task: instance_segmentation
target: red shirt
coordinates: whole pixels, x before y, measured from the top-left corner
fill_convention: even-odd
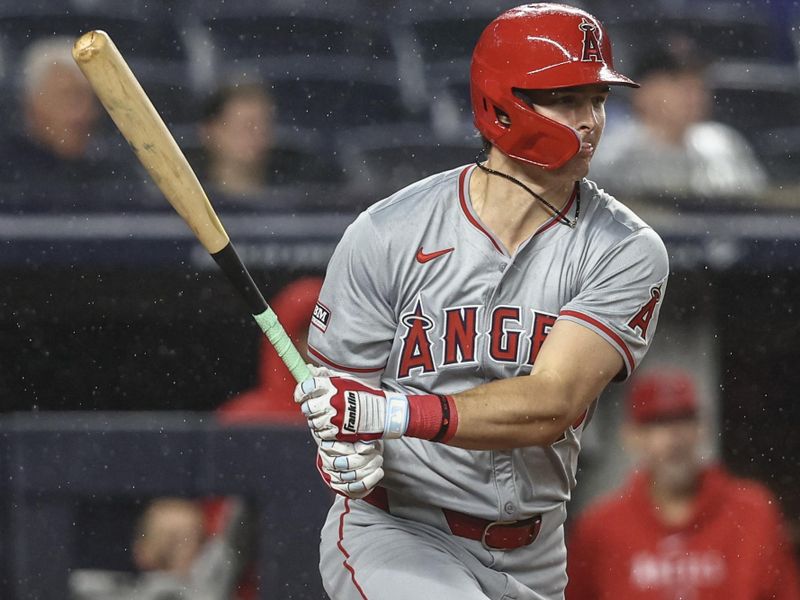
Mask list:
[[[648,476],[638,473],[610,499],[598,502],[585,510],[571,527],[568,548],[568,576],[566,600],[800,600],[800,585],[794,556],[784,533],[782,519],[775,499],[767,489],[756,482],[735,478],[719,467],[709,469],[702,475],[699,493],[694,503],[692,516],[684,526],[669,527],[660,518],[650,498]]]

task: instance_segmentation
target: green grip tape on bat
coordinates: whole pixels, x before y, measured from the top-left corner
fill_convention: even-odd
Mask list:
[[[291,373],[295,380],[299,383],[311,379],[312,375],[306,364],[304,359],[299,353],[286,333],[273,310],[269,307],[237,253],[232,243],[229,242],[223,249],[211,255],[245,301],[253,317]]]
[[[297,382],[302,382],[313,377],[304,360],[279,322],[277,317],[272,308],[268,307],[265,311],[253,316],[256,321],[271,343]]]

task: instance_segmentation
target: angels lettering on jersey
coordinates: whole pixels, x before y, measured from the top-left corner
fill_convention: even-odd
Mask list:
[[[473,305],[444,307],[437,323],[437,315],[426,311],[422,300],[418,295],[413,310],[401,314],[400,325],[404,329],[396,376],[397,381],[434,372],[438,369],[456,365],[477,364],[479,347],[492,362],[532,367],[558,315],[522,306],[500,305],[493,308],[487,319],[485,306]],[[653,287],[650,298],[630,319],[627,326],[646,341],[650,322],[656,311],[661,295],[660,287]],[[437,339],[436,332],[441,332]]]
[[[401,380],[410,377],[413,371],[420,373],[433,373],[440,367],[477,363],[477,344],[488,344],[488,353],[492,360],[503,363],[520,364],[522,346],[528,349],[525,364],[532,365],[539,350],[549,330],[555,322],[557,316],[533,311],[533,328],[529,333],[522,330],[522,308],[515,306],[498,306],[492,311],[491,328],[488,332],[479,331],[478,326],[480,313],[485,307],[475,305],[448,307],[443,310],[443,327],[438,329],[432,315],[427,314],[419,297],[413,310],[402,315],[400,321],[405,330],[398,366],[397,379]],[[442,350],[435,361],[431,335],[434,329],[442,330],[441,343]]]

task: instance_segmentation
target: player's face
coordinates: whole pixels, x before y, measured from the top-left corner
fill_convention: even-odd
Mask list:
[[[597,147],[605,125],[605,103],[611,90],[606,84],[593,84],[552,90],[539,90],[527,91],[526,95],[534,110],[546,117],[576,130],[581,141],[581,147],[577,155],[557,171],[578,179],[586,175],[592,158]]]

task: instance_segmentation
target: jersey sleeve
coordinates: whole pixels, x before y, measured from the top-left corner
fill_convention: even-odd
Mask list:
[[[617,376],[618,381],[631,375],[646,354],[655,333],[660,309],[665,292],[669,270],[667,252],[661,239],[652,229],[644,227],[632,233],[612,247],[595,263],[584,277],[582,284],[575,297],[562,308],[558,318],[573,321],[589,328],[609,342],[621,354],[624,364],[624,371]]]
[[[376,229],[368,212],[364,212],[348,227],[333,254],[328,266],[318,302],[313,314],[309,334],[309,357],[322,365],[357,376],[368,381],[381,374],[386,364],[396,328],[393,307],[389,299],[391,293],[388,267],[391,263],[382,237]]]

